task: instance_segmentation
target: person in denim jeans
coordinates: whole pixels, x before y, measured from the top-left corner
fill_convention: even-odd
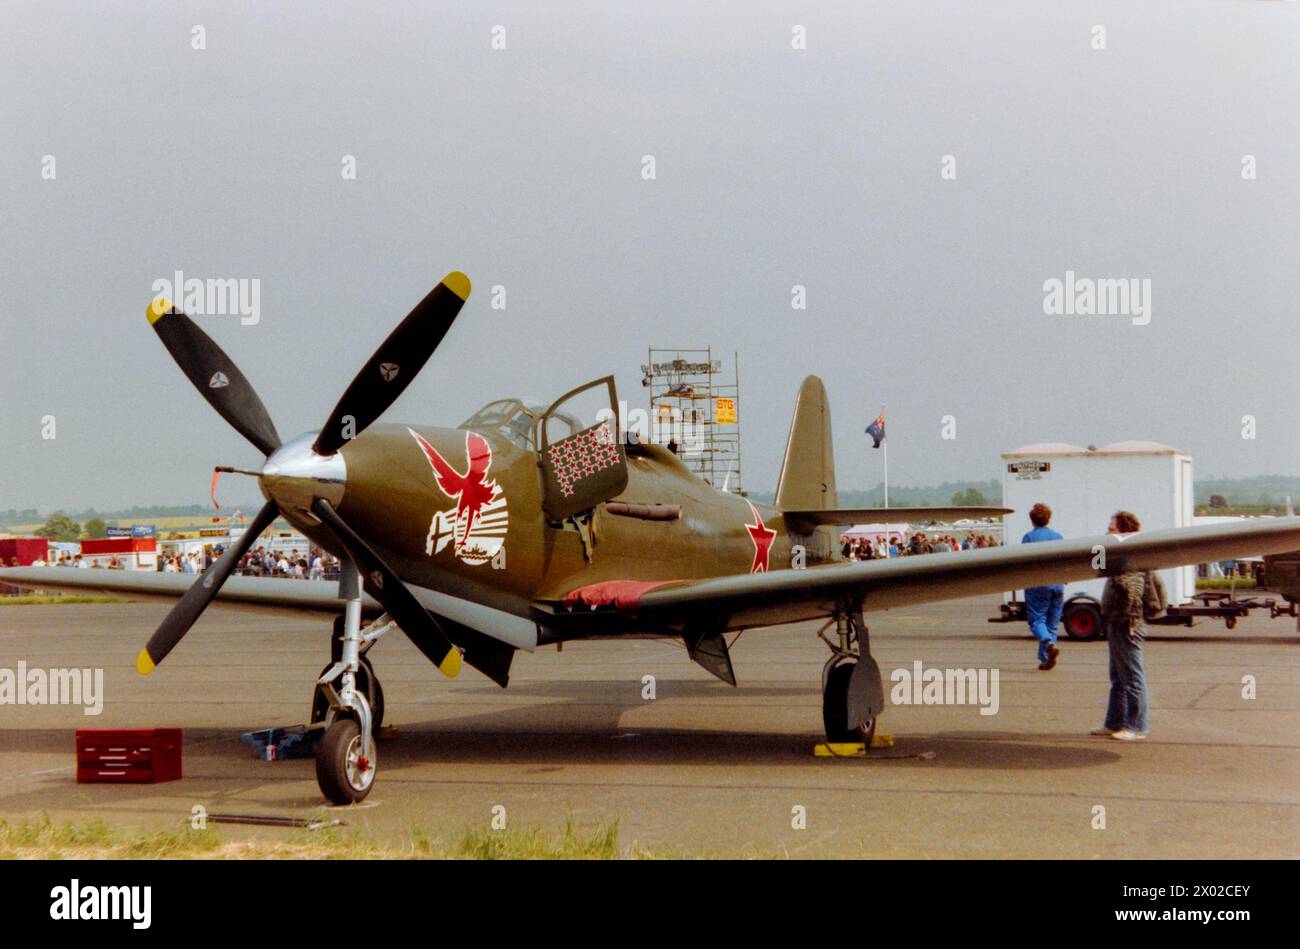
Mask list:
[[[1147,737],[1149,704],[1142,652],[1146,629],[1144,624],[1130,625],[1126,619],[1111,619],[1107,624],[1110,677],[1110,689],[1104,726],[1098,731],[1118,740],[1139,740]],[[1131,574],[1140,579],[1142,574]]]
[[[1047,671],[1055,667],[1060,652],[1056,645],[1058,631],[1062,615],[1065,584],[1056,584],[1048,586],[1028,588],[1024,590],[1026,614],[1030,631],[1038,642],[1037,656],[1040,670]],[[1040,502],[1035,504],[1029,513],[1033,529],[1023,536],[1022,543],[1062,540],[1062,535],[1048,527],[1053,512],[1048,506]]]
[[[1143,663],[1143,645],[1146,633],[1145,618],[1148,603],[1156,609],[1163,608],[1164,592],[1159,577],[1150,572],[1132,571],[1109,578],[1103,593],[1101,613],[1108,641],[1110,689],[1104,725],[1091,734],[1124,741],[1145,739],[1148,731],[1148,692]],[[1108,530],[1112,534],[1126,535],[1140,531],[1140,523],[1133,514],[1121,510],[1112,517]]]

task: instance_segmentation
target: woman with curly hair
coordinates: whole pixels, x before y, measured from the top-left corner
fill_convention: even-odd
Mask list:
[[[1148,731],[1148,693],[1143,661],[1143,644],[1145,639],[1147,618],[1163,611],[1166,605],[1165,591],[1159,576],[1150,571],[1130,571],[1109,578],[1103,592],[1101,612],[1109,648],[1110,693],[1104,725],[1091,734],[1124,741],[1146,739]],[[1126,510],[1113,514],[1108,530],[1110,534],[1125,535],[1139,532],[1140,524],[1136,516]]]

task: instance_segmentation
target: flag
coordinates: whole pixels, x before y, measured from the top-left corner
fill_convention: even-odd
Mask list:
[[[871,436],[874,441],[873,448],[879,448],[885,437],[885,416],[881,414],[865,429],[865,433]]]

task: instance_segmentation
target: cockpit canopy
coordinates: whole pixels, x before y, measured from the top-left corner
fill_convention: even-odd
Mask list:
[[[538,400],[527,398],[512,398],[490,402],[461,423],[457,428],[497,432],[523,450],[538,451],[537,436],[538,424],[545,414],[548,406]],[[572,416],[562,412],[553,412],[546,420],[548,442],[554,443],[582,430],[583,426]]]

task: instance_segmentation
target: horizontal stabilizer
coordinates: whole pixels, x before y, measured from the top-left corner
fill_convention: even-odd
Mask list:
[[[911,507],[787,510],[782,512],[788,525],[800,532],[807,532],[819,525],[851,525],[863,523],[879,523],[949,521],[960,519],[992,518],[1011,513],[1013,509],[988,506],[951,506],[947,507]]]

